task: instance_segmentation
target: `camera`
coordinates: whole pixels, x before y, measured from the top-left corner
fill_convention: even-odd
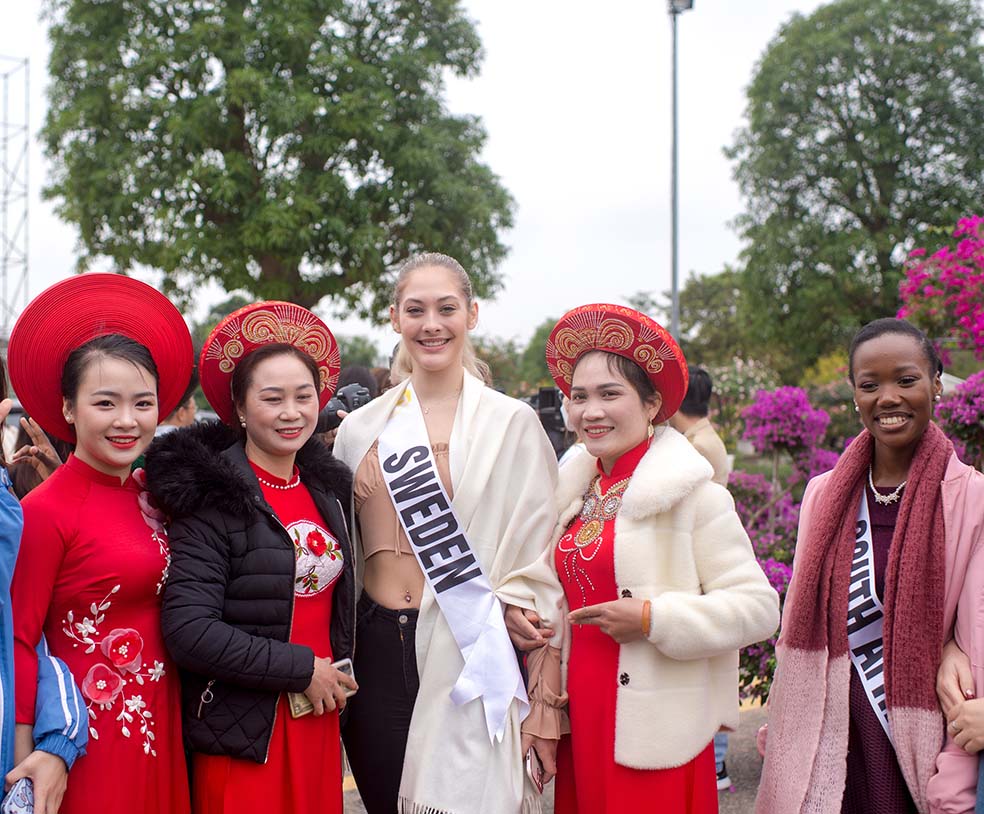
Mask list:
[[[369,390],[363,385],[354,382],[339,389],[319,414],[318,421],[315,432],[319,434],[330,431],[338,427],[341,421],[336,412],[342,410],[351,412],[368,403],[372,398]]]
[[[523,399],[536,411],[545,432],[558,457],[562,454],[569,444],[563,417],[560,409],[562,393],[555,387],[541,387],[536,395]]]

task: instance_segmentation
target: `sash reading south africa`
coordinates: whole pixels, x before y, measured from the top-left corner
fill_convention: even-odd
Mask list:
[[[886,735],[892,740],[887,713],[887,699],[885,694],[884,675],[883,626],[884,617],[882,603],[876,595],[873,544],[867,498],[863,493],[858,513],[856,537],[849,589],[847,622],[848,640],[851,661],[861,681],[871,705]]]
[[[438,474],[422,412],[410,383],[378,440],[378,452],[384,479],[399,520],[464,660],[464,667],[451,692],[452,702],[460,705],[481,697],[490,738],[501,742],[513,698],[520,700],[522,718],[528,712],[528,699],[514,650],[505,627],[502,607],[464,533],[464,527],[457,517]]]

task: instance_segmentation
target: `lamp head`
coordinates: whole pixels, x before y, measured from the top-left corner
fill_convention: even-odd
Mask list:
[[[669,12],[672,14],[677,14],[692,9],[694,4],[694,0],[668,0],[669,8]]]

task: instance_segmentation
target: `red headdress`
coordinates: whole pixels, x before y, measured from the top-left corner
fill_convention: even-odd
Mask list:
[[[572,309],[560,319],[549,336],[546,347],[546,357],[550,374],[561,391],[569,397],[574,369],[581,356],[590,351],[602,351],[622,356],[636,363],[647,375],[662,398],[662,405],[655,422],[665,421],[677,411],[687,391],[689,376],[686,361],[678,344],[664,328],[648,316],[628,307],[608,304],[591,304]]]
[[[223,422],[230,424],[235,423],[235,409],[232,398],[231,384],[234,371],[238,363],[256,349],[265,345],[278,343],[289,344],[309,355],[315,362],[319,371],[319,406],[323,409],[334,392],[341,366],[338,346],[332,334],[323,321],[309,310],[292,303],[276,301],[265,301],[246,306],[225,317],[208,336],[201,351],[198,370],[202,388],[208,401]]]
[[[159,417],[162,421],[178,406],[190,380],[193,363],[193,348],[189,331],[182,315],[165,296],[147,284],[123,275],[108,273],[88,273],[71,277],[54,284],[34,298],[24,310],[11,332],[8,350],[8,367],[12,386],[26,413],[35,419],[46,432],[70,443],[75,441],[74,428],[66,422],[62,410],[61,380],[64,366],[71,352],[92,339],[109,334],[123,335],[147,347],[159,373],[158,390]]]

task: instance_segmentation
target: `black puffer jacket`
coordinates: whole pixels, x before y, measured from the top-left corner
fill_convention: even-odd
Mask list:
[[[184,738],[189,750],[265,762],[280,693],[305,691],[313,675],[314,655],[309,647],[289,643],[294,594],[295,553],[288,534],[264,498],[241,444],[229,429],[215,421],[161,435],[146,453],[147,486],[170,519],[169,532],[172,558],[162,608],[162,626],[165,642],[181,670]],[[345,465],[335,460],[319,440],[311,439],[298,454],[296,462],[303,480],[329,529],[339,540],[346,564],[334,588],[331,640],[334,659],[352,657],[355,603],[351,546],[342,509],[350,504],[351,474]]]

